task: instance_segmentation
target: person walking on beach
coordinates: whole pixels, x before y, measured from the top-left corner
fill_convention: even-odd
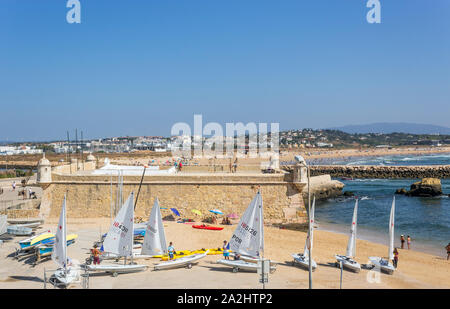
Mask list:
[[[410,249],[411,239],[409,235],[407,237],[407,241],[408,251]]]
[[[401,244],[401,249],[404,249],[404,245],[405,241],[404,235],[402,235],[400,236]]]
[[[95,265],[100,264],[100,257],[99,259],[101,252],[98,250],[97,245],[94,245],[94,247],[91,251],[91,252],[93,256],[93,264]]]
[[[13,181],[12,186],[12,191],[15,191],[16,185],[15,181]]]
[[[168,248],[168,253],[170,261],[171,260],[173,260],[174,256],[175,250],[173,246],[173,244],[171,241]]]
[[[236,173],[237,169],[237,164],[238,160],[236,157],[233,165],[234,173]]]
[[[222,250],[223,248],[223,255],[226,260],[229,260],[229,245],[228,245],[226,240],[224,240]]]
[[[393,265],[396,269],[398,264],[399,253],[396,247],[393,252],[394,254]]]
[[[447,243],[449,244],[445,247],[447,251],[447,260],[449,260],[450,256],[450,243]]]

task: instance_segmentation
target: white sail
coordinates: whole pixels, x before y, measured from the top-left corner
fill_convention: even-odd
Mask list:
[[[67,251],[66,232],[66,197],[64,197],[58,225],[57,230],[55,234],[55,240],[51,257],[53,261],[57,264],[62,268],[66,268],[67,258],[67,254],[66,249]]]
[[[7,231],[7,215],[0,215],[0,235],[5,234]]]
[[[143,243],[141,254],[144,255],[152,255],[167,254],[167,249],[164,228],[161,215],[159,202],[158,198],[156,198],[146,227],[146,231]]]
[[[105,252],[113,253],[122,256],[132,256],[133,236],[134,205],[133,203],[134,199],[134,195],[132,192],[121,208],[119,212],[114,220],[106,237],[103,243],[103,247]]]
[[[308,243],[310,238],[311,250],[313,247],[313,234],[314,224],[315,202],[315,197],[314,195],[313,202],[311,208],[311,214],[310,218],[311,222],[308,232],[303,253],[304,256],[307,257],[309,256]]]
[[[394,248],[394,227],[395,207],[395,196],[394,196],[391,208],[390,216],[389,231],[389,251],[388,255],[389,257],[389,261],[393,260],[394,256],[393,252]]]
[[[356,255],[356,244],[357,224],[357,219],[358,203],[358,199],[356,199],[353,215],[351,229],[347,247],[346,256],[351,257],[355,257]]]
[[[263,201],[260,192],[258,192],[244,213],[229,243],[230,245],[230,249],[243,255],[258,257],[261,255],[264,249],[263,217]]]

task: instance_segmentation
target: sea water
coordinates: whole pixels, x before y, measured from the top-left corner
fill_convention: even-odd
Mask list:
[[[445,179],[441,181],[443,192],[448,195],[431,198],[409,197],[401,195],[395,195],[396,200],[395,223],[395,246],[400,247],[400,235],[411,236],[413,249],[433,254],[446,255],[444,247],[450,242],[450,197],[450,179]],[[357,179],[355,180],[340,180],[345,184],[344,191],[351,191],[359,198],[358,217],[358,238],[369,240],[388,245],[389,221],[390,211],[395,190],[401,188],[409,189],[410,185],[419,179],[403,179],[399,180],[379,179]],[[316,203],[315,217],[321,229],[345,233],[349,233],[356,198],[347,198],[341,197]]]
[[[406,166],[439,165],[450,165],[450,153],[443,153],[441,154],[419,155],[398,155],[376,156],[358,156],[334,159],[336,158],[325,158],[308,160],[308,163],[312,165],[365,165],[388,166]]]

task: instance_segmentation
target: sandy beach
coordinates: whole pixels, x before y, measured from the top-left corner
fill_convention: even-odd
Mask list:
[[[97,274],[90,276],[89,284],[91,288],[159,288],[163,289],[180,288],[193,288],[220,289],[243,288],[250,289],[263,287],[258,282],[257,273],[243,272],[233,273],[231,269],[215,263],[222,255],[209,255],[190,270],[183,268],[169,270],[153,271],[153,265],[159,262],[159,259],[142,260],[138,263],[149,265],[149,270],[132,274],[122,274],[115,278],[108,274]],[[450,288],[450,265],[444,256],[436,256],[412,250],[400,250],[399,265],[394,275],[379,274],[379,282],[373,282],[373,272],[363,269],[358,275],[344,270],[343,281],[343,288],[369,289],[388,288],[410,288],[414,289],[431,288]],[[308,271],[291,266],[291,253],[302,252],[306,236],[305,232],[275,228],[267,226],[265,230],[265,256],[279,263],[276,272],[270,275],[266,288],[285,289],[297,289],[308,288]],[[15,260],[10,256],[18,246],[17,241],[24,238],[17,237],[12,241],[4,242],[0,247],[0,288],[43,288],[44,269],[55,269],[55,264],[50,259],[33,267],[31,259]],[[316,229],[313,256],[319,267],[313,274],[313,288],[335,289],[339,288],[340,270],[334,266],[334,254],[345,252],[348,236]],[[193,250],[203,248],[213,248],[221,246],[223,240],[229,240],[236,226],[227,226],[221,231],[194,230],[190,225],[173,222],[164,222],[167,242],[172,241],[176,250]],[[99,235],[106,232],[110,223],[109,219],[68,219],[68,233],[77,233],[79,236],[75,244],[68,248],[68,256],[83,263],[94,241],[99,239]],[[368,256],[386,256],[387,246],[363,240],[357,240],[357,261],[361,264],[368,264]],[[47,220],[42,228],[54,230],[57,223],[57,218]],[[74,285],[70,288],[81,288],[81,285]]]

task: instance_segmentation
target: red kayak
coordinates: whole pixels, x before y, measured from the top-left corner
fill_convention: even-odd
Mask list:
[[[209,226],[202,224],[204,225],[192,225],[193,228],[201,229],[214,230],[223,230],[223,227],[219,227]]]

